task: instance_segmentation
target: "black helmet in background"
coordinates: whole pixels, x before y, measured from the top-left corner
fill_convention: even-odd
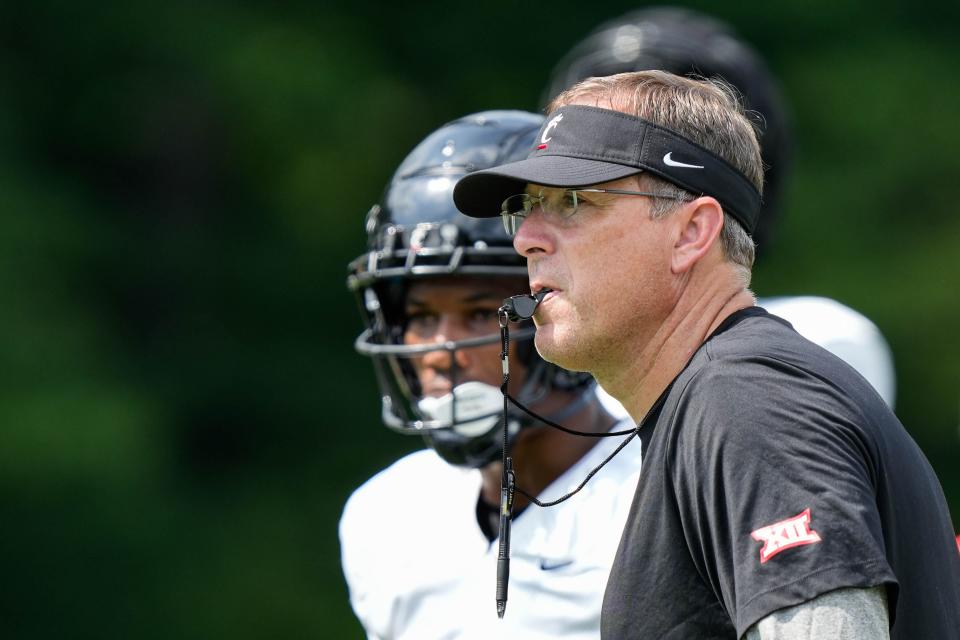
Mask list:
[[[556,66],[542,100],[544,104],[574,84],[589,77],[614,75],[618,73],[658,69],[685,76],[691,75],[709,78],[721,78],[738,90],[747,109],[756,112],[763,161],[766,168],[764,194],[759,222],[753,236],[757,244],[757,256],[762,255],[771,238],[781,202],[785,179],[789,172],[792,142],[788,116],[778,84],[757,52],[735,34],[730,26],[707,15],[686,9],[671,7],[654,7],[634,11],[600,25],[569,51]]]
[[[473,114],[443,125],[415,147],[397,169],[379,204],[372,207],[367,217],[368,250],[349,264],[348,287],[356,293],[365,328],[354,344],[358,352],[372,358],[380,390],[384,425],[398,432],[422,436],[448,463],[479,468],[498,458],[502,447],[502,399],[498,388],[479,384],[456,385],[446,404],[424,397],[410,360],[430,351],[454,351],[499,342],[500,333],[442,344],[404,345],[405,299],[410,282],[418,278],[463,277],[515,277],[526,290],[526,259],[516,253],[499,217],[480,219],[463,216],[453,204],[452,191],[458,179],[470,172],[525,158],[545,118],[529,112],[500,110]],[[569,407],[554,418],[570,415],[592,392],[593,380],[588,374],[570,373],[540,359],[532,345],[534,329],[530,322],[510,331],[528,371],[517,400],[528,406],[556,389],[577,390]],[[531,421],[525,414],[512,412],[508,430],[512,438]]]

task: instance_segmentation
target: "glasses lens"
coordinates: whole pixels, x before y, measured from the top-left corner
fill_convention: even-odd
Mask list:
[[[517,194],[507,198],[503,201],[501,211],[504,227],[509,236],[513,237],[516,233],[519,226],[532,209],[534,205],[534,198],[528,194]]]
[[[526,215],[532,208],[532,197],[528,194],[517,194],[507,198],[502,204],[502,214],[515,214]]]
[[[501,215],[504,228],[509,237],[515,236],[520,218],[510,213],[503,211]]]
[[[576,213],[578,203],[577,194],[575,190],[552,189],[542,194],[542,200],[541,205],[546,215],[554,219],[565,219],[570,217]]]

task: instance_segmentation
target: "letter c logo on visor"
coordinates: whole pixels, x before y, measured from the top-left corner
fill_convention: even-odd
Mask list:
[[[546,148],[547,144],[552,138],[548,136],[551,130],[556,127],[563,118],[563,114],[560,114],[555,117],[544,127],[541,138],[541,144],[537,147],[538,150]]]

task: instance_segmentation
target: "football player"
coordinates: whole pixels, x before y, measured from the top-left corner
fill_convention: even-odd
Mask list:
[[[405,456],[367,481],[349,497],[340,524],[342,562],[354,610],[370,638],[596,638],[599,634],[601,599],[640,469],[640,442],[634,439],[576,496],[553,509],[531,508],[519,492],[515,502],[509,610],[500,621],[494,597],[503,446],[499,310],[504,298],[528,291],[526,261],[515,252],[500,220],[475,220],[461,215],[451,201],[455,181],[470,172],[525,157],[544,118],[520,111],[491,111],[468,116],[444,125],[416,146],[399,166],[381,201],[367,216],[368,250],[350,265],[349,286],[357,295],[366,327],[356,343],[357,350],[372,359],[381,393],[383,423],[393,430],[423,438],[428,448]],[[510,393],[522,403],[551,420],[591,433],[632,429],[629,419],[618,422],[603,408],[590,375],[567,372],[540,359],[532,345],[533,326],[531,322],[511,329]],[[551,429],[512,408],[507,431],[518,489],[546,501],[569,493],[623,441],[619,438],[582,438]]]

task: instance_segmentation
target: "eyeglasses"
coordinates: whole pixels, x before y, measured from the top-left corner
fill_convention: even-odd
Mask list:
[[[535,196],[527,193],[513,195],[504,200],[501,207],[501,215],[505,229],[508,235],[513,237],[526,217],[530,214],[535,207],[539,206],[547,218],[556,221],[568,219],[576,213],[581,202],[578,193],[604,193],[620,195],[632,195],[685,201],[689,198],[675,195],[613,189],[584,188],[578,189],[552,190],[546,194],[541,190],[539,195]]]

